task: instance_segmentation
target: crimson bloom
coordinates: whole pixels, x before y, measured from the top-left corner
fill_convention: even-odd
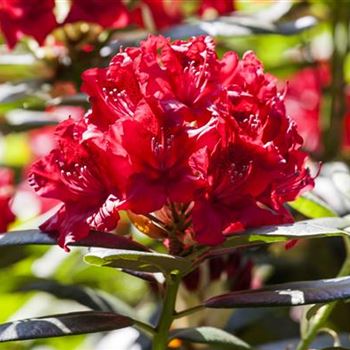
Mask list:
[[[151,36],[138,47],[124,49],[114,57],[108,67],[88,70],[83,75],[83,91],[89,95],[92,109],[79,121],[70,120],[59,126],[57,133],[58,145],[47,157],[33,165],[31,182],[39,194],[63,201],[61,211],[42,226],[44,230],[58,235],[60,244],[65,245],[88,234],[89,229],[112,230],[117,225],[118,211],[124,209],[132,212],[133,221],[138,222],[137,215],[146,216],[152,212],[163,227],[161,237],[171,253],[178,254],[182,248],[195,244],[219,244],[228,235],[252,227],[289,222],[293,219],[283,205],[313,186],[313,180],[305,166],[306,155],[300,149],[302,142],[295,125],[286,115],[283,94],[277,89],[275,78],[263,72],[263,66],[252,52],[246,53],[241,60],[234,52],[227,53],[221,61],[217,57],[213,40],[208,37],[193,38],[187,41],[171,42],[163,37]]]
[[[234,11],[235,9],[235,1],[233,0],[223,0],[219,1],[213,0],[202,0],[198,11],[201,16],[206,15],[206,12],[210,12],[214,11],[217,15],[223,15]]]
[[[183,1],[176,1],[170,2],[166,0],[141,0],[137,2],[137,3],[135,8],[131,11],[132,22],[143,28],[147,28],[151,30],[167,28],[169,26],[177,24],[181,22],[183,18],[181,6]]]
[[[82,21],[90,23],[96,23],[100,25],[105,28],[123,28],[127,26],[129,22],[129,16],[128,11],[122,0],[73,0],[71,9],[66,18],[64,23],[72,23]]]
[[[0,28],[8,44],[9,48],[13,48],[20,39],[25,35],[31,36],[37,40],[39,44],[43,43],[46,37],[56,26],[56,20],[53,11],[55,4],[55,0],[0,0]]]
[[[15,217],[10,207],[10,203],[12,198],[13,192],[13,173],[8,169],[0,168],[0,213],[1,211],[0,220],[0,232],[5,232],[7,229],[9,224],[14,221]]]
[[[103,169],[106,167],[105,160],[111,163],[110,171],[119,171],[112,164],[120,164],[123,162],[112,155],[100,160],[100,150],[91,142],[82,143],[81,138],[83,130],[83,121],[75,124],[71,118],[60,124],[56,130],[57,146],[48,156],[34,163],[30,180],[32,186],[40,196],[61,200],[64,204],[57,213],[41,226],[44,231],[51,232],[56,236],[60,245],[66,247],[68,243],[78,240],[87,236],[90,229],[103,230],[112,230],[116,225],[119,218],[117,210],[122,203],[120,196],[118,179]]]
[[[320,108],[322,100],[322,88],[327,85],[329,78],[329,74],[326,68],[318,67],[320,68],[306,68],[300,71],[291,78],[288,82],[287,92],[285,101],[288,114],[295,120],[300,134],[304,140],[304,148],[310,152],[316,152],[321,150],[321,143]]]

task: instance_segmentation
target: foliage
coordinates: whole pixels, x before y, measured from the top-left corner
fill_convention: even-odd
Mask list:
[[[349,60],[349,32],[350,12],[345,1],[279,1],[263,6],[259,1],[216,1],[175,2],[145,0],[100,2],[73,0],[71,8],[63,1],[53,13],[54,1],[30,0],[21,12],[15,10],[26,2],[6,0],[0,10],[0,27],[5,41],[0,60],[0,165],[0,235],[0,343],[0,349],[40,349],[42,345],[52,349],[103,350],[112,347],[148,349],[280,349],[290,343],[295,350],[350,348],[347,338],[350,291],[350,213],[348,156],[350,133],[348,96]],[[174,147],[164,141],[164,129],[177,117],[171,130],[179,142]],[[150,32],[185,40],[172,47],[169,40],[158,37],[147,38]],[[44,198],[40,198],[26,183],[29,167],[35,160],[31,182]],[[241,55],[252,48],[263,62],[265,69],[281,79],[276,83],[252,54]],[[202,38],[189,39],[192,35],[212,35],[216,44],[217,57],[211,40]],[[125,335],[131,327],[136,330],[134,340]],[[304,167],[305,152],[309,152],[308,171]],[[123,89],[123,95],[113,96],[114,89]],[[234,86],[226,79],[236,73]],[[299,149],[302,142],[296,130],[304,137],[303,152]],[[139,120],[127,116],[139,111]],[[84,164],[85,169],[74,168],[74,163]],[[57,248],[57,240],[69,253]],[[200,148],[205,144],[206,162]],[[243,120],[246,112],[256,116]],[[284,92],[284,80],[291,81]],[[230,162],[236,166],[234,170],[226,166]],[[133,86],[136,78],[140,91]],[[226,118],[215,118],[222,112]]]

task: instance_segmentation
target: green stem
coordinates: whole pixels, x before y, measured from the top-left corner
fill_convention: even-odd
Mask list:
[[[169,276],[167,276],[165,295],[162,312],[158,323],[155,335],[153,339],[153,345],[152,350],[166,350],[168,342],[169,332],[170,327],[174,319],[176,298],[179,286],[181,279],[181,275],[178,273],[173,273]]]
[[[199,305],[188,309],[186,309],[180,312],[176,313],[174,317],[175,319],[184,317],[200,311],[204,309],[205,307],[203,305]]]
[[[134,325],[140,330],[152,336],[154,336],[156,334],[156,330],[150,325],[146,323],[142,322],[138,320],[134,320]]]
[[[297,346],[296,350],[305,350],[309,349],[310,344],[313,342],[319,331],[324,325],[330,315],[335,307],[337,303],[336,301],[328,304],[322,307],[317,313],[310,327],[306,333],[302,338]],[[344,236],[344,243],[346,251],[346,257],[341,269],[336,277],[342,277],[346,276],[350,274],[350,238]]]
[[[348,2],[346,1],[329,2],[332,13],[332,33],[333,51],[331,65],[332,82],[331,87],[331,112],[328,130],[326,130],[325,137],[326,152],[325,157],[331,160],[338,157],[342,146],[342,137],[344,125],[344,118],[346,111],[346,99],[345,88],[344,67],[347,53],[348,53],[349,36],[348,32],[349,28],[350,13],[348,10]]]

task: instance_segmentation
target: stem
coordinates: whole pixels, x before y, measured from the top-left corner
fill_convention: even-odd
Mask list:
[[[344,125],[344,118],[346,111],[346,101],[345,88],[344,67],[345,61],[348,50],[349,38],[349,33],[348,35],[350,14],[348,10],[348,3],[345,1],[341,1],[337,2],[330,2],[332,13],[332,39],[334,47],[333,50],[331,66],[332,79],[331,92],[331,112],[328,129],[325,135],[326,154],[325,155],[327,159],[334,159],[339,155],[342,145],[342,137]]]
[[[199,305],[188,309],[183,310],[183,311],[176,313],[174,317],[175,319],[180,318],[187,316],[196,312],[198,312],[204,309],[205,307],[203,305]]]
[[[166,350],[167,348],[169,332],[170,327],[174,319],[175,308],[176,298],[179,286],[181,279],[181,275],[178,273],[173,273],[167,277],[165,295],[162,312],[158,323],[155,335],[153,339],[153,345],[152,350]]]
[[[335,307],[337,303],[336,301],[328,304],[321,308],[317,313],[313,322],[304,337],[300,341],[296,349],[297,350],[307,350],[319,331],[323,326],[332,312]],[[337,276],[338,277],[342,277],[346,276],[350,274],[350,238],[346,237],[343,237],[346,253],[346,257],[344,262]]]
[[[134,325],[142,331],[152,336],[156,334],[156,330],[150,325],[146,323],[142,322],[138,320],[134,320]]]

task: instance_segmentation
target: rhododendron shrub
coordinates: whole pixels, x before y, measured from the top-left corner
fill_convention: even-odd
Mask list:
[[[130,26],[152,31],[167,28],[181,23],[188,14],[211,18],[230,13],[234,11],[234,0],[222,0],[218,1],[206,0],[199,1],[189,13],[185,10],[186,2],[182,0],[173,1],[161,0],[138,0],[134,1],[110,0],[78,0],[66,1],[70,5],[66,17],[58,23],[55,13],[61,11],[55,8],[55,0],[2,0],[0,4],[0,29],[10,49],[14,48],[18,41],[24,36],[29,36],[35,39],[42,46],[46,38],[54,29],[59,28],[67,24],[82,23],[97,24],[103,29],[124,29]]]
[[[155,218],[163,230],[160,236],[171,251],[175,253],[197,244],[217,245],[228,236],[246,229],[266,225],[292,222],[292,218],[284,203],[293,200],[302,192],[313,187],[313,180],[305,166],[306,155],[300,149],[302,142],[295,125],[285,112],[284,93],[279,91],[274,77],[264,72],[262,64],[252,52],[247,52],[241,60],[235,52],[227,52],[222,59],[218,59],[213,41],[209,36],[171,42],[167,38],[151,36],[138,47],[127,48],[113,57],[108,67],[90,69],[83,74],[83,91],[90,96],[91,110],[78,121],[68,120],[60,124],[56,130],[57,146],[50,154],[33,165],[30,183],[40,195],[62,201],[61,209],[42,225],[42,229],[55,235],[62,246],[86,237],[91,230],[112,231],[117,226],[120,210],[126,210],[133,214]]]
[[[6,232],[10,223],[14,221],[15,217],[12,211],[10,206],[13,194],[14,189],[13,188],[13,173],[8,169],[4,168],[0,168],[0,214],[1,212],[0,219],[0,232]]]

